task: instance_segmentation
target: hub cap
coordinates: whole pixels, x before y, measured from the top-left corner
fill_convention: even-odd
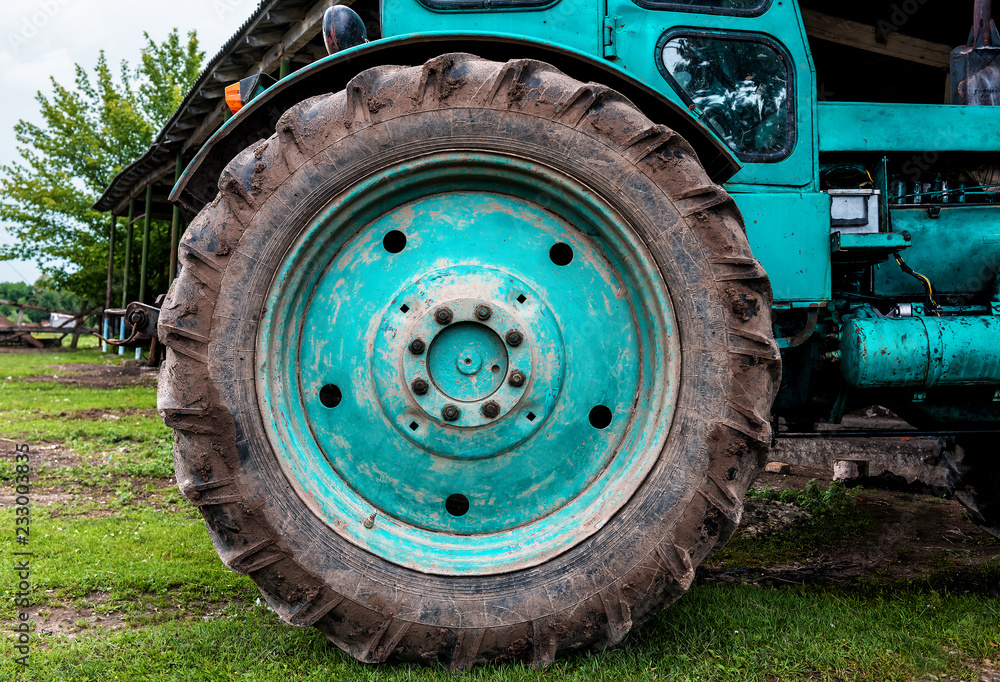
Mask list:
[[[257,390],[271,444],[291,484],[313,510],[344,538],[391,562],[433,574],[489,574],[533,566],[569,549],[600,528],[634,492],[659,455],[669,427],[679,375],[679,353],[669,298],[649,253],[615,212],[592,191],[549,169],[525,161],[484,154],[456,153],[428,157],[382,171],[338,198],[306,228],[276,274],[258,341]]]

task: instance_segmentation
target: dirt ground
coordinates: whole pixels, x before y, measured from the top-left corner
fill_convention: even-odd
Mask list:
[[[157,373],[133,364],[123,366],[113,365],[79,364],[59,364],[42,367],[47,373],[25,377],[24,381],[39,381],[44,382],[53,381],[57,383],[99,389],[113,389],[125,386],[142,385],[155,386],[157,381]]]
[[[951,585],[969,573],[968,581],[975,582],[978,578],[971,576],[974,569],[1000,556],[1000,543],[970,522],[959,503],[939,496],[870,488],[863,488],[857,495],[859,511],[870,512],[876,528],[871,536],[859,543],[833,549],[817,547],[813,556],[802,562],[754,567],[725,568],[708,564],[700,569],[699,576],[706,582],[754,582],[764,584],[818,584],[851,582],[865,577],[887,582],[903,579],[947,578]],[[755,526],[770,525],[772,530],[782,530],[803,519],[802,515],[788,514],[786,504],[751,501],[747,505],[739,533],[758,534]],[[832,481],[832,471],[824,468],[793,466],[789,475],[763,473],[756,483],[757,488],[767,486],[775,490],[802,489],[814,478],[824,487]],[[1000,585],[982,585],[968,583],[968,587],[989,590],[1000,599]]]

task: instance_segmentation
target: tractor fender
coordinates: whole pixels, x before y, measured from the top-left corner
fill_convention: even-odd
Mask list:
[[[298,70],[257,97],[213,134],[188,165],[171,192],[170,199],[192,217],[214,199],[218,191],[218,179],[228,163],[247,147],[272,135],[282,114],[296,104],[314,96],[340,91],[356,75],[369,68],[389,64],[416,65],[445,52],[468,52],[490,60],[535,59],[549,63],[570,76],[584,82],[598,82],[616,90],[632,101],[654,123],[666,125],[684,137],[695,150],[703,166],[714,182],[722,184],[742,167],[722,141],[685,109],[615,65],[565,46],[538,42],[504,34],[483,33],[479,34],[426,34],[402,36],[375,41],[327,57]]]

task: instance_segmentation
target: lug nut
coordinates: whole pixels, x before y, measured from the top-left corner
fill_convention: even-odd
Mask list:
[[[497,403],[493,401],[489,401],[482,406],[481,411],[484,416],[491,419],[495,418],[499,415],[500,411],[500,407]]]
[[[140,310],[134,310],[130,315],[129,320],[132,325],[138,327],[144,326],[147,321],[147,317],[144,311]]]
[[[514,387],[520,387],[524,385],[526,378],[522,372],[518,370],[515,370],[510,373],[508,381],[510,385]]]
[[[459,418],[460,414],[459,408],[453,404],[447,404],[442,409],[442,416],[445,421],[453,422]]]
[[[523,335],[519,331],[513,330],[507,333],[505,337],[507,344],[512,347],[517,347],[523,342]]]
[[[426,395],[429,389],[429,385],[427,381],[421,378],[419,378],[414,380],[411,384],[411,388],[414,393],[419,396]]]
[[[447,308],[439,308],[435,313],[435,321],[442,325],[447,325],[451,323],[453,318],[453,314],[451,310]]]
[[[414,355],[421,355],[425,350],[425,344],[423,340],[419,338],[412,340],[409,346],[410,352]]]
[[[480,321],[486,321],[490,319],[492,315],[492,311],[490,307],[486,305],[478,305],[475,311],[476,318]]]

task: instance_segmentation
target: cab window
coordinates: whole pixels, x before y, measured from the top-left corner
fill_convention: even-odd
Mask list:
[[[714,127],[724,140],[743,161],[778,161],[789,155],[794,143],[793,86],[789,59],[778,45],[763,37],[747,34],[673,34],[663,36],[657,46],[658,65],[665,78],[672,82],[688,101],[703,112],[705,121]]]
[[[684,11],[717,14],[726,14],[744,16],[757,16],[764,13],[771,4],[771,0],[633,0],[639,5],[646,8],[674,11]]]

